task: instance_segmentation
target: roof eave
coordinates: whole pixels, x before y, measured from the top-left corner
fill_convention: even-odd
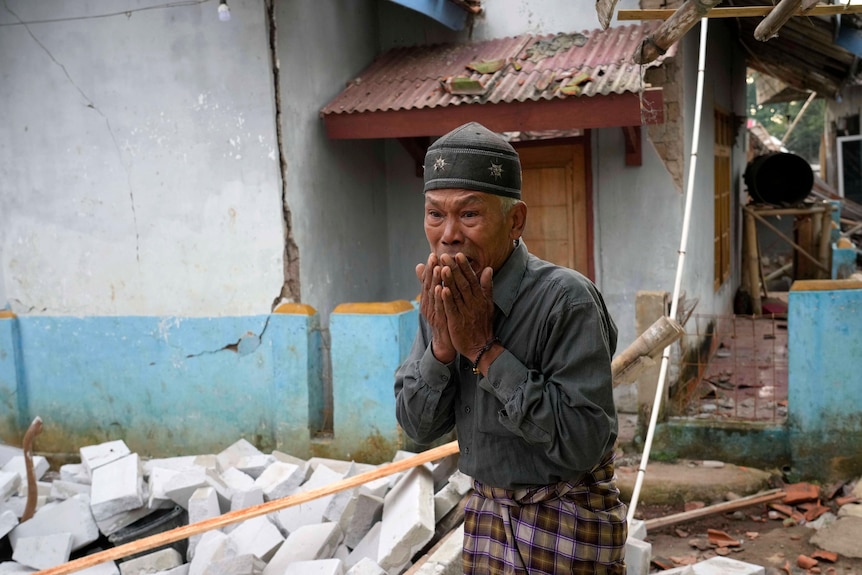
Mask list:
[[[458,126],[471,121],[476,121],[497,132],[589,129],[664,123],[664,104],[662,87],[646,88],[642,93],[627,92],[587,97],[573,97],[500,103],[471,104],[403,110],[391,110],[364,112],[323,114],[323,119],[328,137],[333,139],[403,138],[441,135]]]

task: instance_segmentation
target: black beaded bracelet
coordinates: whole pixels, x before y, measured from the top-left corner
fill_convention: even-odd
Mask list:
[[[475,360],[472,365],[472,372],[477,375],[480,374],[478,367],[480,361],[485,352],[489,350],[493,345],[495,343],[499,341],[498,337],[494,337],[485,344],[480,350]]]

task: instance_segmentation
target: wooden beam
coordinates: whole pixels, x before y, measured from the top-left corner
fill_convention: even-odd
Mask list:
[[[785,498],[785,491],[778,489],[774,489],[765,492],[722,503],[663,517],[647,520],[644,522],[648,532],[652,530],[719,513],[728,512]]]
[[[802,0],[781,0],[774,8],[758,25],[753,35],[755,39],[764,42],[776,36],[780,28],[799,10],[802,5]]]
[[[625,143],[625,154],[626,152],[625,162],[626,166],[632,166],[637,167],[642,165],[642,150],[641,127],[639,126],[626,126],[622,127]]]
[[[476,121],[497,132],[519,131],[567,130],[658,124],[664,123],[664,104],[662,88],[649,88],[640,93],[627,92],[620,94],[559,98],[548,100],[491,104],[467,104],[430,108],[334,114],[326,114],[323,119],[328,137],[333,139],[403,138],[425,136],[438,136],[467,122]]]
[[[717,18],[731,18],[762,17],[767,15],[773,10],[774,6],[743,6],[741,7],[716,7],[709,11],[708,17],[712,19]],[[667,20],[677,11],[673,9],[629,9],[617,11],[617,19],[621,21],[660,20]],[[819,5],[807,10],[799,10],[792,16],[820,16],[844,14],[853,14],[862,12],[862,4],[842,5]]]
[[[76,559],[66,563],[37,572],[40,575],[65,575],[112,560],[120,559],[215,529],[297,505],[340,492],[400,472],[458,453],[459,449],[457,440],[406,458],[330,484],[322,487],[227,513],[216,517],[183,526]]]
[[[633,61],[637,64],[645,64],[653,61],[663,54],[676,42],[680,39],[696,24],[709,13],[722,0],[686,0],[668,19],[664,21],[658,29],[644,38],[632,57]]]
[[[755,218],[775,233],[779,237],[789,244],[800,254],[812,262],[815,266],[829,274],[831,274],[831,269],[825,266],[813,256],[807,252],[804,248],[794,241],[763,217],[756,211],[747,206],[743,208],[746,213],[750,213]]]

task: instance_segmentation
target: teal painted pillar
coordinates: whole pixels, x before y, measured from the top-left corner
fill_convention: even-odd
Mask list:
[[[400,433],[395,415],[394,374],[408,353],[418,328],[418,312],[415,306],[406,300],[382,303],[356,303],[339,305],[330,316],[334,435],[330,450],[334,456],[371,463],[389,461],[401,445]]]
[[[789,294],[788,323],[788,367],[789,371],[788,408],[788,425],[793,466],[799,477],[827,481],[860,476],[862,470],[862,387],[862,282],[845,280],[795,281]]]
[[[0,442],[14,445],[18,445],[23,434],[21,430],[21,401],[26,401],[26,393],[19,394],[18,349],[18,341],[17,318],[10,310],[0,310]]]
[[[307,458],[312,455],[311,444],[312,435],[324,427],[324,405],[322,371],[322,347],[319,315],[313,307],[303,304],[281,304],[270,318],[273,345],[274,389],[277,408],[275,413],[276,431],[276,448],[298,457]]]

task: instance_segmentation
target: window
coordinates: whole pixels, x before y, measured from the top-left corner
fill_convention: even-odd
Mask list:
[[[733,121],[731,115],[715,109],[714,116],[714,131],[715,135],[714,156],[714,290],[718,290],[730,276],[730,245],[731,163],[731,152],[734,138]]]

